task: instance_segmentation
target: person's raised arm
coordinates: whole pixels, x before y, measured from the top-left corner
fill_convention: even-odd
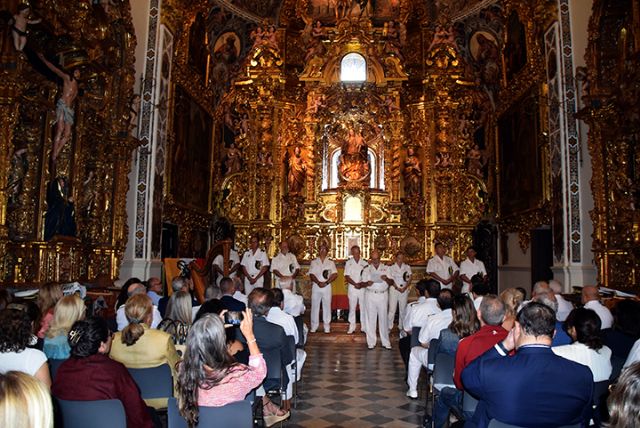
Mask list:
[[[257,355],[261,352],[258,346],[253,330],[253,317],[251,309],[247,308],[244,312],[244,317],[240,324],[240,329],[242,333],[246,340],[249,350],[250,355]]]
[[[69,79],[69,75],[61,70],[53,64],[47,60],[43,54],[42,53],[38,53],[37,55],[40,60],[53,72],[58,76],[63,79],[65,80]]]

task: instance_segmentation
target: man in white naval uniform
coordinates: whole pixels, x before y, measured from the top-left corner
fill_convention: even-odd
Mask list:
[[[403,331],[403,322],[406,310],[412,273],[410,266],[404,263],[404,253],[398,252],[395,258],[395,262],[389,266],[388,272],[388,276],[391,281],[389,291],[389,302],[388,325],[390,331],[393,327],[396,311],[399,307],[399,330]]]
[[[319,249],[319,256],[311,262],[309,270],[309,275],[312,282],[311,314],[310,319],[312,333],[316,332],[319,326],[319,318],[320,306],[322,305],[324,333],[330,333],[332,291],[331,284],[337,277],[337,270],[334,261],[328,258],[328,247],[322,243]]]
[[[254,236],[250,240],[250,249],[244,253],[241,264],[243,272],[245,276],[244,286],[245,288],[245,295],[249,295],[254,288],[262,288],[264,283],[264,276],[269,268],[269,260],[266,252],[258,247],[258,238]]]
[[[446,256],[446,249],[442,243],[435,243],[435,254],[428,262],[426,272],[430,276],[440,282],[442,289],[451,289],[459,271],[459,269],[455,262],[448,256]]]
[[[487,273],[484,263],[480,260],[476,259],[477,251],[473,246],[469,246],[466,251],[467,258],[460,264],[460,278],[463,284],[461,292],[463,294],[469,293],[471,290],[471,279],[475,274],[480,274],[483,279],[486,277]]]
[[[363,274],[368,265],[367,261],[363,260],[360,256],[361,255],[359,246],[352,246],[351,251],[352,258],[346,261],[344,273],[345,279],[348,285],[349,312],[348,317],[349,325],[348,334],[354,333],[356,326],[356,308],[359,304],[360,312],[360,332],[366,332],[366,322],[364,296],[366,284],[363,280]]]
[[[229,259],[228,263],[230,271],[227,275],[224,274],[224,259],[223,254],[217,255],[214,259],[212,265],[217,274],[216,279],[216,286],[219,287],[221,279],[225,276],[227,276],[232,279],[236,277],[240,268],[240,258],[238,253],[232,245],[229,254]]]
[[[280,251],[271,261],[271,271],[275,277],[275,284],[276,288],[282,288],[281,284],[282,280],[291,280],[294,293],[296,284],[295,279],[299,273],[300,267],[296,257],[293,253],[289,252],[288,242],[284,239],[280,244]]]
[[[373,250],[371,254],[371,260],[365,272],[367,285],[365,289],[365,313],[367,318],[366,331],[366,337],[368,349],[374,349],[377,341],[376,334],[376,326],[378,329],[383,348],[391,349],[391,344],[389,338],[388,322],[387,318],[388,314],[388,266],[380,262],[380,254],[378,250]]]

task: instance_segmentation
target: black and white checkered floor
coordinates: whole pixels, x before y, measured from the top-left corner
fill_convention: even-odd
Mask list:
[[[346,335],[346,324],[332,324],[332,334],[316,333],[310,334],[306,348],[308,355],[304,369],[297,408],[293,409],[291,418],[284,426],[289,427],[319,428],[336,427],[373,427],[414,428],[420,426],[424,412],[424,400],[409,400],[406,396],[405,369],[397,348],[397,337],[392,339],[393,349],[388,351],[379,345],[373,350],[367,349],[363,334]]]

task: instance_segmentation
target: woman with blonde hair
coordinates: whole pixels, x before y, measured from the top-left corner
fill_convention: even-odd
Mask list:
[[[86,309],[84,302],[76,293],[62,298],[56,303],[54,311],[54,316],[46,335],[44,341],[43,351],[49,359],[66,359],[69,357],[70,349],[67,339],[67,334],[75,322],[84,318]]]
[[[63,297],[62,286],[57,283],[47,283],[39,289],[37,302],[40,309],[41,315],[39,327],[37,334],[38,338],[43,339],[53,319],[54,308],[57,302]]]
[[[111,358],[123,364],[128,368],[148,368],[155,367],[165,364],[169,365],[173,374],[173,378],[177,380],[176,367],[179,358],[170,333],[150,328],[152,320],[153,308],[151,299],[145,294],[138,294],[129,298],[125,305],[125,314],[129,324],[122,331],[115,334],[110,353]],[[147,404],[153,407],[160,408],[167,407],[166,399],[147,400]]]
[[[502,292],[499,296],[505,306],[505,313],[504,320],[502,326],[505,330],[510,331],[515,324],[518,309],[525,299],[525,295],[517,288],[508,288]]]
[[[191,295],[185,291],[181,291],[173,293],[167,305],[166,313],[165,317],[158,327],[158,329],[169,333],[172,337],[174,343],[181,356],[184,350],[187,336],[192,323],[193,313],[193,308]]]
[[[9,427],[53,428],[53,414],[52,401],[47,387],[39,380],[27,374],[17,371],[10,371],[4,374],[0,374],[0,426]]]

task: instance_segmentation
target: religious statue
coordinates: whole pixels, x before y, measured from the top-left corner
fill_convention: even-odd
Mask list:
[[[82,186],[83,192],[80,210],[81,217],[88,218],[95,214],[95,210],[97,203],[98,195],[96,175],[94,170],[90,170],[88,173],[87,179],[83,181]]]
[[[368,147],[360,131],[356,131],[352,128],[348,130],[348,135],[342,146],[342,150],[339,159],[338,168],[342,179],[348,182],[365,180],[370,174],[370,168],[368,154]]]
[[[234,143],[231,143],[230,147],[227,150],[225,162],[226,172],[226,176],[240,171],[242,167],[242,163],[241,154],[240,150],[236,148]]]
[[[289,158],[288,187],[288,191],[289,195],[300,195],[303,190],[306,177],[306,163],[302,155],[300,147],[295,147],[292,154]]]
[[[7,189],[8,203],[10,206],[17,205],[17,201],[18,197],[22,191],[24,179],[27,173],[28,168],[27,151],[24,147],[15,151],[11,159],[11,164],[9,173]]]
[[[16,51],[22,52],[27,42],[27,37],[28,33],[26,25],[31,24],[31,25],[40,23],[43,20],[39,19],[33,20],[29,19],[30,7],[27,3],[20,3],[17,8],[17,13],[13,15],[11,28],[14,44]]]
[[[404,180],[404,192],[406,197],[420,196],[421,192],[421,186],[422,174],[421,163],[413,148],[409,148],[407,151],[407,155],[404,164],[403,172]]]
[[[46,59],[41,52],[37,55],[47,67],[63,80],[62,93],[56,104],[56,130],[51,158],[53,164],[66,143],[70,140],[75,113],[72,107],[78,94],[78,80],[80,76],[80,70],[76,69],[70,74],[65,73]]]
[[[483,171],[484,163],[483,156],[482,152],[476,143],[468,152],[466,156],[467,160],[467,168],[469,173],[475,175],[479,177],[483,177]]]
[[[62,177],[58,177],[48,183],[46,196],[47,208],[45,215],[44,240],[47,241],[57,235],[76,237],[76,231],[75,214],[73,201],[66,178]]]
[[[455,35],[454,30],[452,26],[446,27],[441,25],[437,25],[435,33],[432,42],[428,49],[430,52],[436,45],[448,45],[453,47],[457,49],[457,45],[455,39]]]
[[[335,0],[334,7],[336,19],[337,20],[344,18],[345,18],[350,14],[351,8],[351,0]]]
[[[138,116],[139,114],[141,102],[141,98],[139,94],[133,94],[130,104],[129,117],[129,131],[131,136],[137,137]]]

